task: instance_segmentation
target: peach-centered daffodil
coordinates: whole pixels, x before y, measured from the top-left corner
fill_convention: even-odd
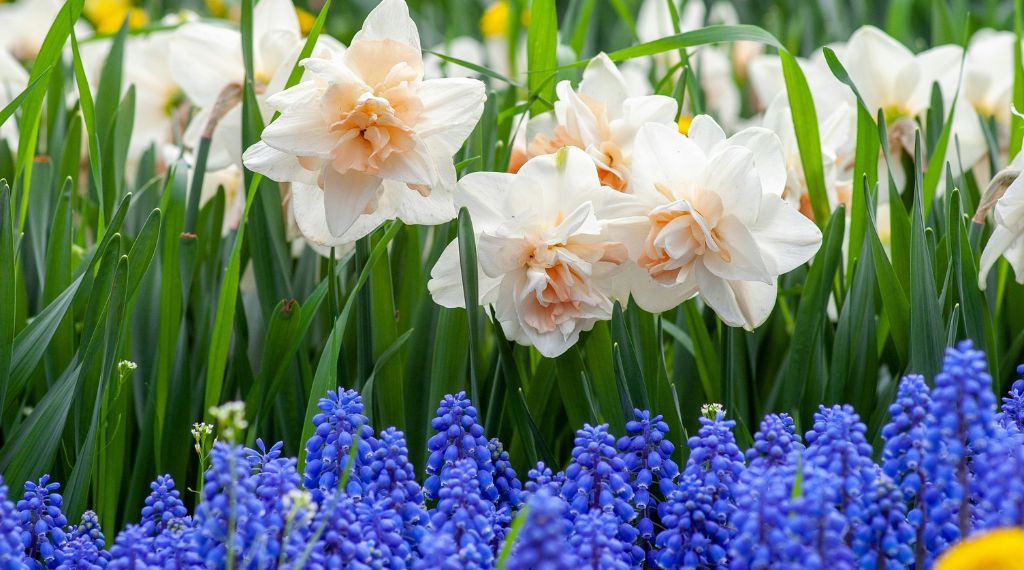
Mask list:
[[[625,79],[609,58],[603,53],[595,57],[587,66],[577,89],[573,89],[569,81],[561,81],[556,87],[558,99],[554,104],[554,113],[540,116],[532,121],[530,130],[536,132],[526,149],[529,157],[552,153],[563,146],[572,146],[585,150],[597,166],[602,183],[620,191],[628,191],[632,157],[632,147],[637,131],[648,122],[674,125],[677,106],[675,99],[660,95],[631,96]]]
[[[282,114],[263,130],[261,141],[248,149],[243,157],[246,167],[277,181],[291,183],[296,220],[306,239],[321,245],[342,245],[368,234],[384,220],[398,218],[407,223],[437,224],[454,218],[452,198],[456,176],[452,157],[472,131],[482,112],[485,96],[484,83],[470,78],[425,79],[418,31],[403,0],[384,0],[371,12],[344,55],[308,58],[301,63],[306,71],[304,82],[267,98],[268,105]]]
[[[763,128],[748,128],[728,138],[718,124],[707,115],[695,117],[685,137],[674,128],[650,123],[640,130],[634,148],[632,192],[646,204],[646,216],[634,228],[629,244],[636,264],[631,285],[633,298],[640,307],[653,313],[667,310],[698,293],[726,324],[752,329],[765,321],[776,303],[776,278],[810,260],[819,248],[822,237],[818,227],[781,198],[788,176],[777,135]]]
[[[580,333],[591,329],[597,321],[610,319],[615,301],[628,298],[622,278],[628,259],[628,251],[619,234],[644,209],[636,198],[601,185],[593,159],[576,147],[564,147],[555,153],[532,158],[516,173],[472,173],[460,180],[455,200],[457,206],[466,206],[472,216],[478,251],[480,304],[491,309],[507,337],[521,344],[535,346],[543,356],[559,356],[578,341]],[[446,307],[464,307],[458,242],[451,242],[432,270],[428,287],[436,303]]]

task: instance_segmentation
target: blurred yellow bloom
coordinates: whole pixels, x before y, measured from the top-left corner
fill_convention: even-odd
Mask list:
[[[498,0],[489,6],[484,12],[480,21],[480,27],[482,35],[486,38],[503,37],[507,35],[509,28],[510,7],[507,0]],[[531,15],[529,9],[524,9],[521,14],[520,21],[523,26],[528,26],[530,21]]]
[[[935,570],[1024,570],[1024,559],[1021,555],[1024,551],[1024,530],[1016,528],[1003,528],[961,542],[949,550],[938,560]]]
[[[308,11],[298,7],[295,8],[298,19],[301,33],[304,35],[308,35],[315,21],[316,16]]]
[[[677,123],[679,132],[684,135],[688,135],[691,124],[693,120],[693,117],[688,115],[681,115],[679,118]]]
[[[489,6],[484,12],[480,21],[480,27],[482,35],[486,38],[505,36],[508,30],[508,21],[510,8],[507,1],[503,0],[499,0]]]
[[[84,7],[85,14],[94,25],[97,32],[103,34],[117,32],[127,18],[129,28],[133,29],[143,26],[149,22],[146,12],[137,7],[132,6],[128,0],[87,0]]]
[[[206,0],[206,4],[207,8],[211,15],[218,17],[222,17],[226,15],[227,11],[227,6],[225,0]]]

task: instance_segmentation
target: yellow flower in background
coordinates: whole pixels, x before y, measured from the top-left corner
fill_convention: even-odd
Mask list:
[[[480,21],[480,27],[483,38],[503,37],[507,35],[509,28],[510,7],[507,0],[498,0],[490,5],[484,12]],[[523,26],[528,26],[530,21],[531,14],[528,8],[521,12],[520,21]]]
[[[208,10],[212,16],[223,17],[227,12],[227,6],[224,0],[206,0],[206,5]]]
[[[937,562],[934,570],[1024,570],[1024,530],[1016,528],[1003,528],[963,541],[948,550]]]
[[[299,22],[300,30],[303,35],[308,35],[316,19],[316,16],[308,11],[296,6],[295,11]]]
[[[93,24],[99,34],[116,33],[127,18],[129,28],[134,29],[145,25],[149,22],[147,13],[141,9],[134,6],[127,0],[87,0],[84,7],[84,11],[87,17]]]
[[[482,35],[486,38],[505,36],[508,30],[508,21],[510,9],[508,2],[504,0],[499,0],[489,6],[484,12],[480,21],[480,27]]]

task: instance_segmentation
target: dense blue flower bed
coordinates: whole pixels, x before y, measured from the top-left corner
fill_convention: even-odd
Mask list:
[[[801,438],[792,419],[784,414],[765,416],[751,448],[742,453],[733,436],[734,422],[713,409],[687,444],[691,453],[682,468],[673,463],[667,423],[639,409],[617,441],[604,424],[578,430],[570,464],[559,473],[539,463],[522,485],[499,441],[488,439],[464,393],[446,396],[437,411],[423,486],[417,484],[402,433],[392,428],[374,434],[357,393],[340,389],[321,400],[304,474],[297,473],[295,458],[281,457],[281,444],[250,449],[220,441],[214,445],[197,509],[190,516],[172,479],[163,475],[153,482],[138,524],[128,525],[109,546],[92,511],[71,525],[63,513],[59,485],[46,477],[24,484],[24,497],[15,504],[0,484],[0,568],[422,568],[437,569],[492,568],[501,560],[510,569],[638,568],[895,568],[926,567],[963,536],[995,527],[1024,525],[1024,380],[1016,382],[998,410],[983,355],[966,342],[947,351],[943,369],[931,389],[919,375],[903,378],[882,435],[881,463],[875,463],[864,424],[850,406],[821,407],[810,430]]]

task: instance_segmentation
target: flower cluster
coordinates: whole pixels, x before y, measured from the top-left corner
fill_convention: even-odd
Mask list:
[[[618,442],[605,424],[578,429],[569,463],[563,472],[538,463],[522,486],[500,441],[487,438],[474,406],[461,393],[444,397],[434,418],[425,485],[418,485],[402,432],[390,427],[376,435],[366,420],[359,393],[337,389],[321,400],[303,478],[280,443],[268,446],[260,439],[254,450],[220,440],[213,445],[201,495],[192,516],[169,475],[154,480],[137,524],[127,525],[108,546],[95,514],[87,511],[76,526],[67,523],[59,485],[45,477],[25,484],[23,498],[14,504],[0,484],[0,561],[4,568],[197,568],[230,566],[249,568],[494,568],[503,557],[507,568],[796,568],[921,568],[959,556],[961,538],[966,551],[1024,525],[1024,447],[1017,418],[1021,382],[1015,383],[998,415],[983,354],[967,342],[947,350],[944,367],[931,390],[920,375],[904,377],[882,431],[882,464],[874,463],[865,425],[850,406],[821,407],[802,439],[788,414],[766,416],[745,455],[734,437],[735,424],[720,407],[710,408],[689,441],[683,469],[663,418],[638,409]],[[517,533],[511,532],[515,518],[524,519]]]

